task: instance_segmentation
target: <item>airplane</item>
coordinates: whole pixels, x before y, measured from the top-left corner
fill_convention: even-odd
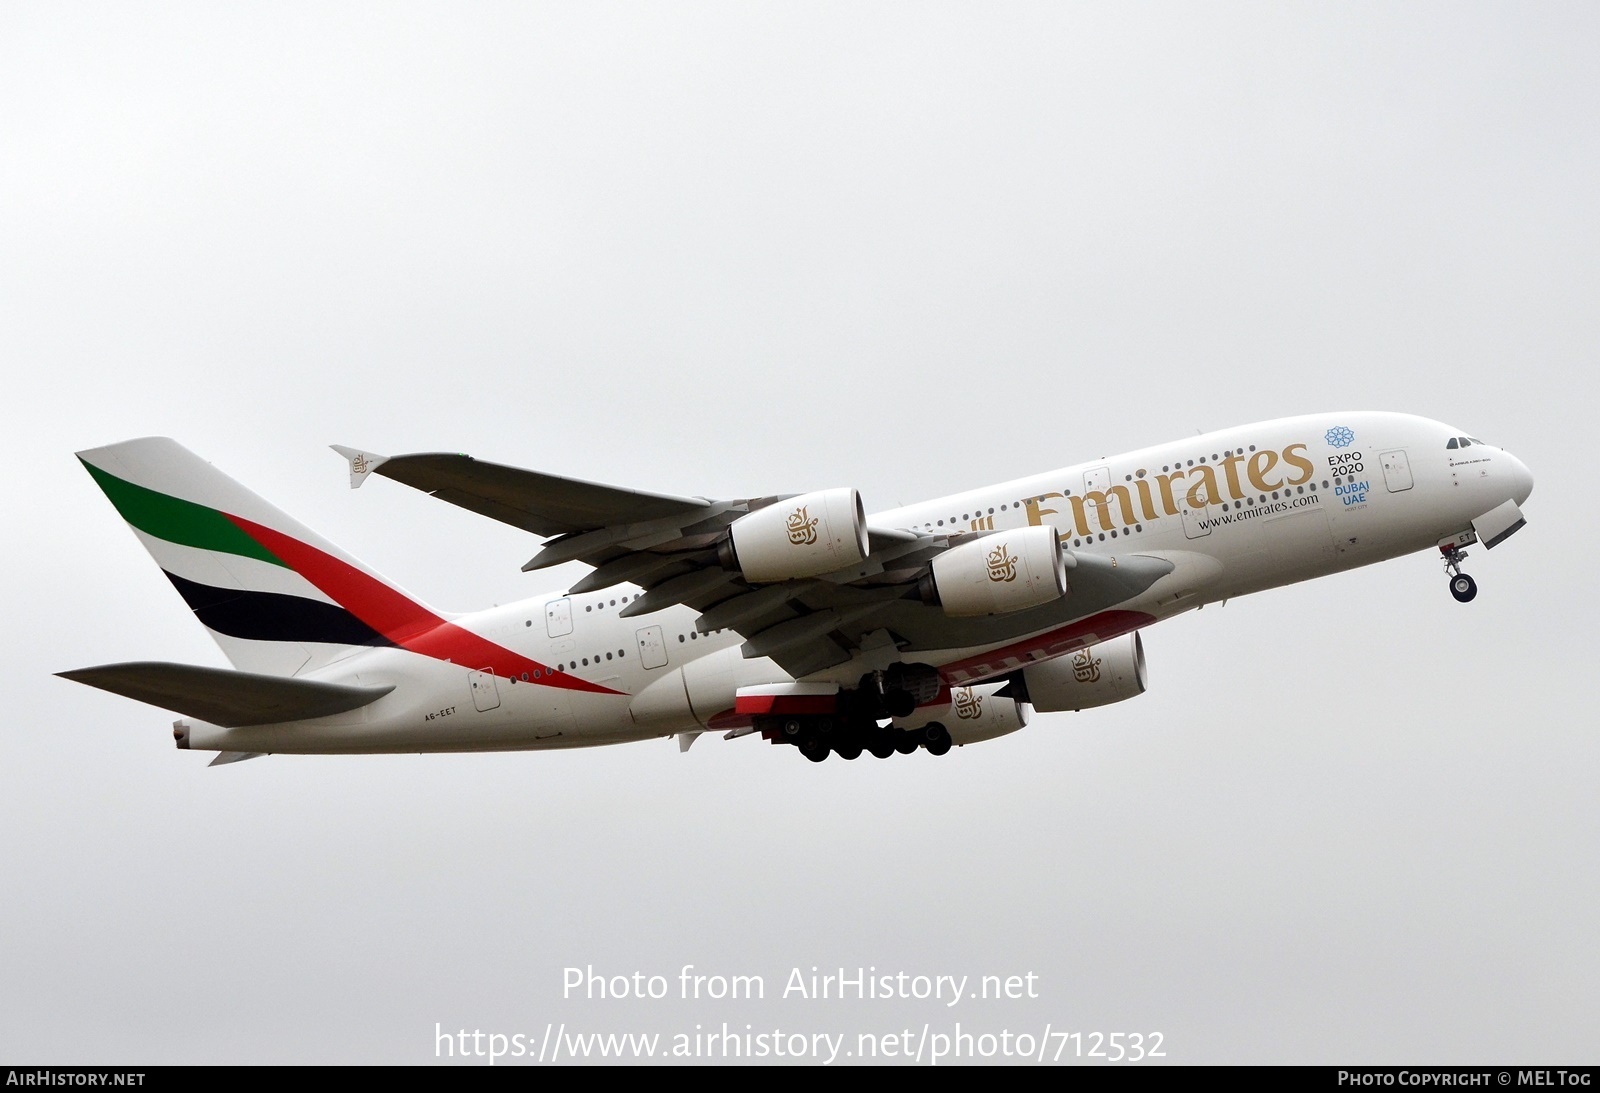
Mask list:
[[[177,747],[217,753],[212,766],[268,754],[405,753],[553,749],[675,737],[683,752],[707,731],[793,746],[810,761],[946,752],[1023,729],[1032,713],[1092,709],[1143,694],[1148,679],[1141,632],[1153,623],[1216,602],[1425,550],[1439,550],[1454,598],[1470,602],[1477,586],[1461,567],[1468,545],[1497,546],[1522,527],[1533,476],[1517,457],[1447,424],[1394,412],[1344,412],[1282,419],[1215,432],[869,515],[852,487],[731,500],[648,493],[503,466],[459,454],[379,455],[340,445],[353,489],[378,475],[544,539],[524,572],[579,560],[592,569],[566,591],[473,613],[448,615],[423,604],[168,438],[142,438],[78,453],[78,458],[234,666],[230,669],[159,662],[114,663],[59,675],[173,711]]]

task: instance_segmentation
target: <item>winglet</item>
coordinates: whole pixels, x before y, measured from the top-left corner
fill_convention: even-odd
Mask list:
[[[352,489],[359,488],[368,476],[389,457],[339,445],[329,446],[348,461],[350,469],[350,483]]]

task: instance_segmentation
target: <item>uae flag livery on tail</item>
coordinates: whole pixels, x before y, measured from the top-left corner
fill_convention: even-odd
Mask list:
[[[79,453],[80,460],[235,667],[242,671],[281,675],[303,674],[365,648],[389,646],[510,676],[537,670],[546,685],[608,693],[607,688],[559,673],[487,640],[430,609],[169,438],[145,438]]]

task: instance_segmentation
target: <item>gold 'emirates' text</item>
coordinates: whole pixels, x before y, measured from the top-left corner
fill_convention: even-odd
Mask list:
[[[1243,498],[1247,492],[1265,493],[1302,485],[1313,478],[1316,468],[1305,454],[1307,445],[1296,442],[1279,451],[1238,452],[1213,464],[1203,464],[1134,480],[1130,485],[1117,485],[1068,496],[1053,491],[1024,501],[1030,526],[1043,524],[1047,515],[1060,514],[1061,509],[1044,507],[1042,502],[1052,499],[1066,500],[1077,536],[1090,536],[1095,530],[1108,531],[1114,527],[1113,508],[1123,528],[1164,515],[1178,515],[1182,504],[1194,510]],[[1099,526],[1097,530],[1091,523],[1091,510]],[[1296,474],[1287,478],[1290,467]]]

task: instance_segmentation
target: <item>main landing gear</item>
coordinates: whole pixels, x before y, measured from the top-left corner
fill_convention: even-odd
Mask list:
[[[922,749],[937,757],[949,753],[954,743],[946,727],[934,721],[913,729],[899,729],[883,722],[911,716],[919,705],[933,701],[941,685],[936,671],[925,665],[895,665],[884,672],[865,675],[857,688],[839,692],[835,712],[755,716],[753,727],[772,743],[792,744],[811,762],[823,762],[832,754],[853,761],[865,752],[884,760],[895,754],[910,755]]]
[[[1441,547],[1445,569],[1450,576],[1449,585],[1452,596],[1459,602],[1465,603],[1470,601],[1477,595],[1477,587],[1473,578],[1461,571],[1461,564],[1467,552],[1456,546]]]
[[[935,756],[942,756],[951,750],[953,742],[947,729],[936,721],[912,730],[902,730],[861,719],[842,719],[830,716],[791,716],[774,719],[776,726],[761,725],[765,718],[757,718],[757,726],[765,737],[775,743],[793,744],[809,761],[821,763],[832,754],[846,760],[858,759],[865,751],[878,759],[886,759],[895,754],[910,755],[922,749]]]

